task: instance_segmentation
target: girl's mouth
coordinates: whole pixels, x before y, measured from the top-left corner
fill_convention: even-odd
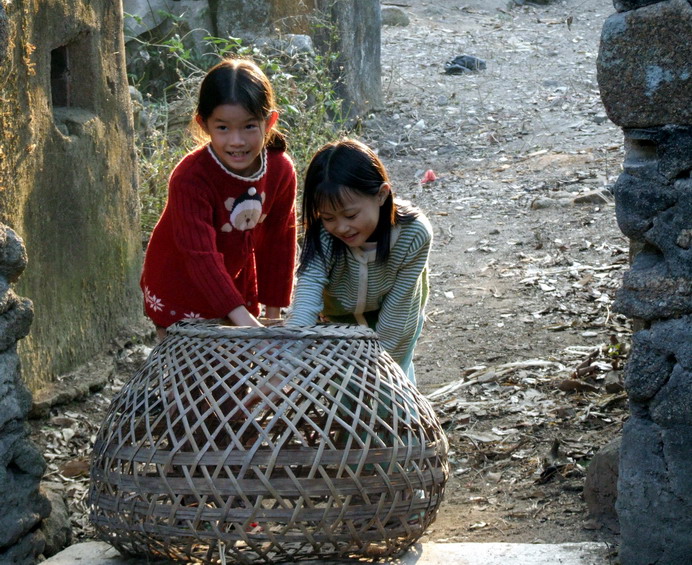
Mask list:
[[[346,236],[341,236],[341,239],[345,242],[350,242],[356,239],[356,238],[358,234],[357,233]]]

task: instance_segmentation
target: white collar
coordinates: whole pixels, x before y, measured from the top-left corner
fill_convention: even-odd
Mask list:
[[[356,260],[360,263],[365,264],[374,262],[376,259],[377,245],[371,245],[367,243],[363,246],[349,249]],[[390,239],[390,250],[393,249],[400,234],[400,225],[396,225],[391,228]]]
[[[262,149],[260,156],[261,162],[259,170],[251,176],[247,177],[239,175],[227,168],[220,160],[213,150],[211,144],[207,144],[207,150],[217,164],[221,167],[224,172],[235,178],[243,181],[254,182],[262,178],[266,173],[266,164],[267,160],[266,155],[266,147]]]

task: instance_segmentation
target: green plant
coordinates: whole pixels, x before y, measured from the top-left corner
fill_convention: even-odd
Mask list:
[[[192,136],[185,132],[184,124],[192,117],[199,83],[209,67],[225,57],[243,57],[253,59],[266,73],[273,85],[280,113],[280,128],[286,136],[290,153],[296,164],[300,183],[304,171],[313,153],[323,144],[336,138],[344,132],[344,121],[341,114],[341,101],[334,90],[336,81],[331,70],[337,54],[313,55],[302,53],[289,53],[275,46],[262,48],[245,45],[239,38],[204,37],[207,50],[201,54],[189,47],[185,37],[174,33],[159,42],[139,41],[139,57],[148,50],[152,52],[142,59],[157,57],[166,62],[168,77],[176,77],[168,84],[162,85],[159,77],[153,80],[148,72],[136,75],[129,71],[131,83],[144,94],[148,126],[138,137],[138,144],[142,228],[146,239],[165,205],[168,177],[175,165],[195,144]]]

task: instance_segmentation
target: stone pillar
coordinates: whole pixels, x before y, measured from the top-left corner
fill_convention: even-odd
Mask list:
[[[30,440],[26,420],[31,404],[31,397],[20,376],[20,365],[15,342],[27,335],[33,318],[33,307],[31,301],[16,295],[10,287],[20,276],[26,265],[26,255],[22,240],[7,226],[0,224],[0,499],[2,503],[2,512],[0,516],[0,563],[10,563],[18,565],[33,565],[44,549],[45,541],[43,534],[38,527],[40,521],[50,515],[50,503],[39,491],[40,481],[46,467],[44,459]]]
[[[336,45],[331,44],[333,51],[339,54],[334,64],[334,75],[338,77],[337,91],[344,102],[344,109],[347,116],[355,116],[382,106],[381,79],[381,10],[379,0],[317,0],[321,12],[328,15],[330,21],[335,27]],[[330,45],[329,38],[318,37],[317,44],[324,53],[326,45]]]
[[[613,307],[636,321],[630,357],[625,372],[625,383],[630,401],[631,415],[624,428],[621,446],[617,506],[621,532],[620,558],[622,565],[660,563],[687,564],[692,553],[692,374],[692,46],[692,5],[689,0],[614,0],[617,13],[609,17],[603,26],[598,61],[598,80],[605,109],[611,120],[623,128],[626,152],[623,172],[615,184],[616,214],[621,231],[631,240],[631,263]]]

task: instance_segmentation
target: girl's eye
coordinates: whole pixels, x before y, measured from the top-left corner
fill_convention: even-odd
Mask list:
[[[345,218],[351,220],[356,218],[357,214],[354,214],[350,215],[345,215]]]

